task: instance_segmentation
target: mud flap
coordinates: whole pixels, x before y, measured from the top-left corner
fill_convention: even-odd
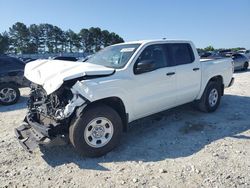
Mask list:
[[[15,129],[15,134],[19,142],[24,149],[30,153],[36,149],[39,145],[39,144],[44,143],[42,144],[48,143],[51,141],[46,137],[40,133],[35,130],[25,122],[23,122],[19,127]]]

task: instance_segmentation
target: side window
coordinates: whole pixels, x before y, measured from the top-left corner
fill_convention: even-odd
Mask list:
[[[153,45],[146,47],[140,55],[137,60],[136,63],[137,64],[142,61],[151,60],[155,65],[155,69],[162,68],[162,67],[166,67],[166,59],[164,50],[162,45]]]
[[[172,65],[180,65],[192,63],[195,59],[193,51],[190,45],[191,44],[183,43],[178,43],[174,44],[168,44],[170,52],[172,57],[172,61],[173,61]]]

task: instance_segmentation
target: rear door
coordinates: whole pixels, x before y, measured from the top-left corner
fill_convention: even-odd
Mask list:
[[[176,70],[176,79],[177,85],[176,89],[177,105],[184,104],[193,101],[197,96],[200,90],[201,80],[201,68],[200,61],[195,59],[195,54],[194,56],[193,50],[190,44],[188,43],[171,43],[173,44],[168,44],[169,51],[171,55],[173,65],[171,66],[174,66]]]

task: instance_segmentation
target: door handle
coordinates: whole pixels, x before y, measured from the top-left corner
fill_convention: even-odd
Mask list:
[[[193,68],[193,71],[197,71],[201,68]]]
[[[170,76],[175,74],[175,72],[169,72],[165,75]]]

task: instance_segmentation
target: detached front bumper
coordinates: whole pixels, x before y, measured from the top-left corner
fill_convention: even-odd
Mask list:
[[[51,141],[55,139],[58,133],[62,132],[62,130],[60,126],[59,125],[60,131],[58,131],[58,124],[57,126],[51,125],[43,125],[35,121],[33,117],[31,115],[27,115],[24,121],[19,127],[15,129],[15,134],[19,142],[23,148],[27,151],[31,153],[40,145],[46,145],[51,143]]]

